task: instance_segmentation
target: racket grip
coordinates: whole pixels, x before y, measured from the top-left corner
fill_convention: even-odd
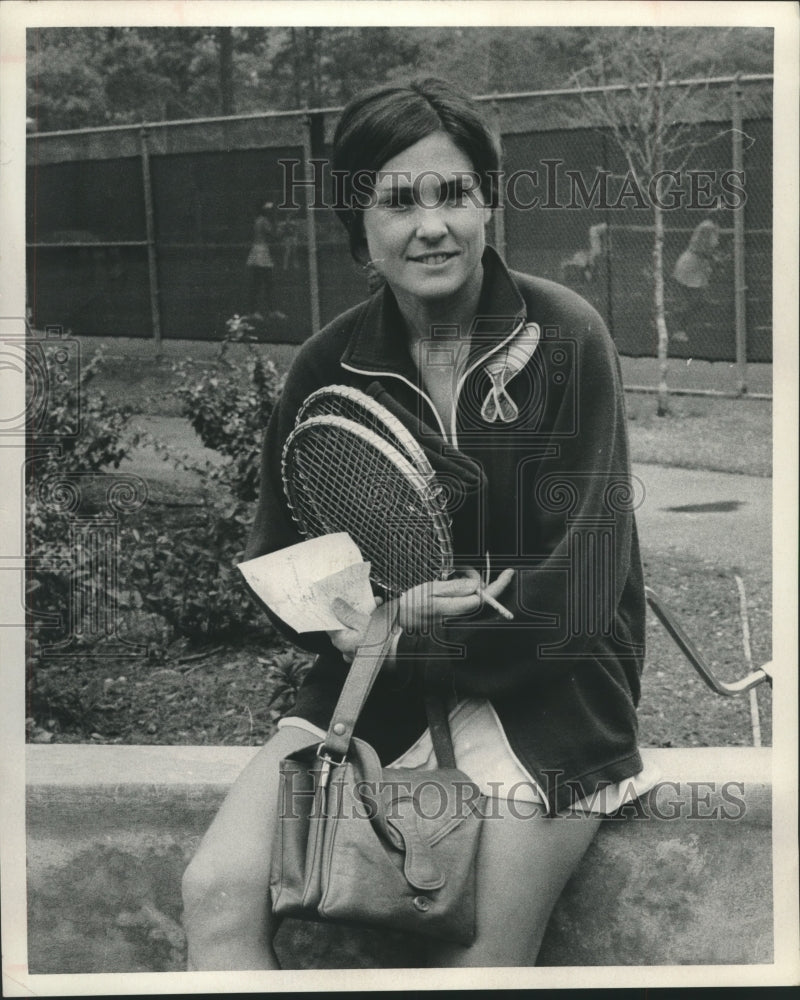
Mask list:
[[[492,607],[508,620],[513,620],[514,615],[491,595],[487,594],[485,590],[482,589],[478,591],[483,601]]]

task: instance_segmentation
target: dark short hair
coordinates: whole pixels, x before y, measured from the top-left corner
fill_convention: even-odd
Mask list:
[[[445,132],[453,142],[470,160],[478,177],[480,191],[487,205],[495,207],[500,163],[500,142],[483,118],[475,103],[456,90],[453,85],[439,78],[427,77],[404,82],[377,86],[359,94],[348,103],[339,120],[333,139],[332,170],[342,172],[334,209],[347,231],[352,255],[358,261],[364,250],[363,209],[359,207],[350,181],[355,174],[376,173],[389,160],[427,136],[437,132]]]

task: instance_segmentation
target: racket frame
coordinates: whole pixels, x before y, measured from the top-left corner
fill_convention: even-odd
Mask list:
[[[284,490],[292,517],[302,535],[307,538],[319,537],[302,511],[301,487],[295,483],[292,470],[294,466],[293,454],[302,436],[313,433],[315,428],[329,429],[334,428],[351,435],[378,451],[408,483],[426,514],[441,556],[437,576],[443,581],[453,574],[453,551],[451,522],[443,507],[442,492],[428,461],[422,454],[428,469],[423,471],[378,433],[350,419],[334,415],[309,416],[297,423],[287,438],[282,451],[281,472]],[[390,595],[398,596],[407,588],[398,585],[397,581],[388,580],[376,565],[374,554],[365,551],[364,558],[372,563],[371,575],[374,582]],[[329,525],[330,530],[349,530],[345,527]],[[311,496],[307,488],[302,491]]]
[[[320,388],[308,396],[298,411],[295,426],[312,416],[325,415],[334,415],[353,420],[378,434],[403,455],[424,475],[435,478],[435,472],[423,449],[405,425],[385,407],[371,396],[355,387],[337,384]]]

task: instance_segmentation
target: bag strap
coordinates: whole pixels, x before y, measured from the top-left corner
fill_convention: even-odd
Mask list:
[[[386,602],[372,612],[363,642],[357,651],[333,712],[325,739],[318,752],[320,756],[336,754],[340,759],[344,759],[350,744],[358,717],[380,671],[391,643],[393,627],[398,611],[398,602],[394,600]]]
[[[443,697],[440,693],[434,690],[427,690],[425,696],[425,706],[429,729],[437,762],[440,768],[457,768],[448,717]]]
[[[317,752],[323,758],[335,755],[342,761],[346,756],[358,718],[383,664],[393,637],[393,628],[398,612],[398,600],[386,602],[372,612],[363,643],[358,649],[333,712],[327,733]],[[428,691],[425,698],[426,713],[438,766],[444,768],[455,768],[455,759],[447,716],[442,702],[436,693]]]

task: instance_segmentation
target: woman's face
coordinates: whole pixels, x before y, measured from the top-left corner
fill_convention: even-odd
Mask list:
[[[376,177],[374,204],[364,211],[363,220],[370,260],[386,280],[401,303],[405,299],[432,300],[450,297],[481,278],[480,264],[485,245],[485,227],[491,215],[478,189],[473,164],[444,131],[429,135],[386,162]]]

